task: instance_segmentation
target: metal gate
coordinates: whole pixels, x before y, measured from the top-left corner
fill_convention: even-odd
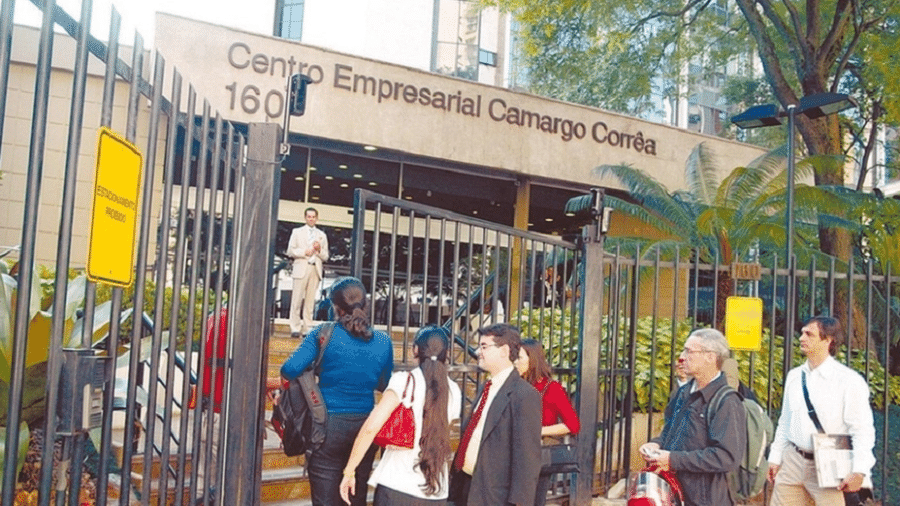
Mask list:
[[[890,374],[898,334],[897,277],[890,272],[877,274],[872,258],[855,258],[843,269],[833,259],[822,267],[813,260],[804,268],[783,268],[783,259],[775,254],[760,262],[756,255],[704,264],[690,248],[657,245],[618,239],[602,239],[596,255],[590,255],[591,245],[587,244],[586,269],[585,287],[597,287],[600,348],[600,420],[598,427],[598,469],[603,490],[627,475],[628,467],[635,471],[644,464],[635,451],[641,443],[661,432],[663,411],[675,384],[673,365],[693,327],[716,327],[724,330],[726,298],[732,296],[760,298],[763,306],[762,339],[759,351],[733,350],[732,356],[738,360],[740,380],[749,387],[774,421],[778,419],[787,372],[804,361],[797,338],[805,321],[816,314],[833,315],[843,322],[848,341],[839,350],[835,358],[860,373],[869,384],[875,422],[877,463],[872,472],[875,499],[882,504],[900,504],[900,491],[889,473],[897,465],[896,454],[889,451],[888,442],[897,435],[900,378]],[[626,430],[603,431],[605,423],[624,423]],[[837,314],[838,296],[846,296],[846,313]],[[585,328],[590,317],[585,312]]]
[[[885,478],[890,467],[888,448],[892,409],[900,402],[886,385],[898,385],[890,375],[890,344],[895,340],[897,316],[892,288],[900,277],[874,274],[870,259],[864,272],[840,271],[833,262],[823,270],[812,264],[807,270],[779,268],[777,254],[765,266],[754,260],[743,264],[752,274],[741,273],[737,259],[730,264],[701,262],[696,253],[684,247],[649,247],[644,243],[606,239],[602,190],[585,197],[581,207],[590,208],[593,219],[574,242],[518,230],[420,204],[356,190],[351,274],[364,280],[372,295],[372,319],[403,345],[398,367],[415,367],[410,361],[410,339],[420,324],[444,324],[454,335],[451,372],[464,391],[463,419],[471,408],[482,377],[475,363],[476,328],[502,319],[521,328],[523,336],[541,339],[556,377],[568,388],[583,426],[576,443],[581,470],[575,479],[559,476],[555,493],[569,496],[572,504],[590,504],[592,494],[604,493],[644,465],[635,451],[640,444],[661,431],[663,410],[675,383],[673,363],[692,328],[722,326],[725,296],[734,295],[760,297],[764,304],[763,345],[758,352],[736,351],[742,381],[752,388],[773,419],[777,418],[786,371],[804,360],[793,342],[805,318],[834,312],[836,293],[848,294],[850,308],[863,307],[865,335],[846,345],[837,357],[861,373],[872,384],[876,423],[878,463],[873,471],[876,498],[884,498],[883,504],[896,504]],[[855,328],[853,311],[839,316],[850,329]]]
[[[395,355],[396,368],[412,368],[411,342],[417,328],[429,324],[446,326],[453,336],[450,375],[459,382],[464,397],[462,418],[471,411],[477,390],[484,378],[476,365],[477,328],[504,321],[520,327],[523,337],[541,340],[555,375],[571,395],[584,429],[576,441],[581,469],[593,469],[596,440],[590,428],[597,426],[598,361],[599,340],[585,333],[577,296],[583,289],[584,250],[581,244],[542,234],[532,233],[359,189],[355,193],[351,275],[361,278],[371,294],[372,321],[386,330],[395,342],[402,344],[400,357]],[[573,504],[588,504],[593,491],[593,473],[586,472],[571,482],[569,476],[557,476],[553,493],[572,497]],[[618,426],[622,424],[601,422],[600,426]]]
[[[13,10],[34,8],[26,3],[3,0],[0,24],[0,119],[2,169],[9,181],[24,181],[20,244],[5,248],[0,287],[0,330],[5,437],[1,505],[37,498],[40,504],[81,504],[82,499],[95,499],[97,504],[192,504],[197,497],[219,504],[259,504],[264,366],[273,296],[271,274],[279,188],[278,125],[234,125],[224,121],[158,53],[151,60],[138,34],[131,49],[118,46],[120,16],[113,10],[107,45],[90,35],[91,0],[84,0],[79,22],[51,1],[32,0],[44,17],[40,30],[13,28]],[[131,206],[136,216],[136,267],[131,287],[111,287],[71,274],[73,255],[80,257],[91,216],[86,202],[106,196],[108,213],[118,213],[117,205]],[[92,186],[94,143],[82,135],[108,126],[144,154],[138,200],[129,201]],[[36,47],[38,57],[32,62],[11,59]],[[209,396],[203,396],[198,380],[206,375],[213,386]],[[55,249],[49,267],[36,261]],[[190,408],[192,394],[199,390],[197,408]],[[234,378],[257,377],[260,382],[230,381]],[[218,403],[215,379],[224,381]],[[91,248],[116,247],[100,242]]]

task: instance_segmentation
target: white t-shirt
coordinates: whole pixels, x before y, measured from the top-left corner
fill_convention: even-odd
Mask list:
[[[415,384],[414,401],[412,405],[415,421],[415,431],[414,448],[408,449],[389,445],[385,449],[379,463],[372,473],[368,483],[373,487],[379,485],[417,497],[425,499],[444,499],[448,497],[449,487],[449,467],[443,474],[440,488],[434,496],[426,496],[422,490],[427,481],[418,466],[420,449],[419,442],[422,430],[425,395],[425,380],[421,369],[417,367],[410,372],[413,376]],[[459,418],[461,406],[461,391],[456,383],[447,378],[449,384],[448,407],[448,422]],[[394,372],[386,389],[394,391],[404,404],[409,406],[410,393],[403,399],[403,392],[409,372]]]

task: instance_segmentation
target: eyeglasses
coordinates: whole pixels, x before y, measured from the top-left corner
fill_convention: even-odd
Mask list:
[[[493,344],[480,344],[479,347],[482,351],[487,350],[485,349],[492,347],[496,347],[498,348],[503,345]]]
[[[710,352],[712,351],[700,348],[702,349],[693,350],[688,348],[684,348],[682,352],[682,353],[687,354]]]

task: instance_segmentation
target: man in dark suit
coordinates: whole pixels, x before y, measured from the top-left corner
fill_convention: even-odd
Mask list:
[[[463,429],[459,447],[453,463],[451,474],[450,499],[456,506],[494,506],[511,505],[532,506],[541,465],[541,401],[539,392],[519,375],[512,363],[518,356],[521,338],[517,328],[507,324],[495,324],[479,330],[480,338],[478,350],[479,364],[491,377],[479,394],[476,407]]]

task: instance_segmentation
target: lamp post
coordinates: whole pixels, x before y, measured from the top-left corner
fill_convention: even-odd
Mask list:
[[[782,125],[781,118],[787,117],[788,123],[787,156],[786,221],[786,257],[789,268],[793,257],[793,230],[794,226],[793,213],[794,209],[795,159],[795,118],[798,113],[813,119],[837,113],[857,105],[854,99],[846,94],[830,93],[819,93],[801,98],[799,105],[789,105],[784,111],[774,104],[767,104],[752,107],[744,112],[733,117],[731,121],[740,128],[745,129],[778,125]]]
[[[798,113],[813,119],[836,113],[858,105],[853,99],[846,94],[826,93],[819,93],[801,98],[799,105],[790,104],[784,111],[774,104],[767,104],[753,107],[742,113],[733,117],[731,121],[740,128],[747,129],[781,124],[781,118],[786,117],[788,121],[786,203],[786,265],[788,270],[785,297],[785,336],[790,336],[794,327],[794,307],[793,300],[795,281],[795,274],[793,258],[794,210],[795,162],[795,118]],[[792,346],[785,346],[784,370],[788,370],[792,361]]]

